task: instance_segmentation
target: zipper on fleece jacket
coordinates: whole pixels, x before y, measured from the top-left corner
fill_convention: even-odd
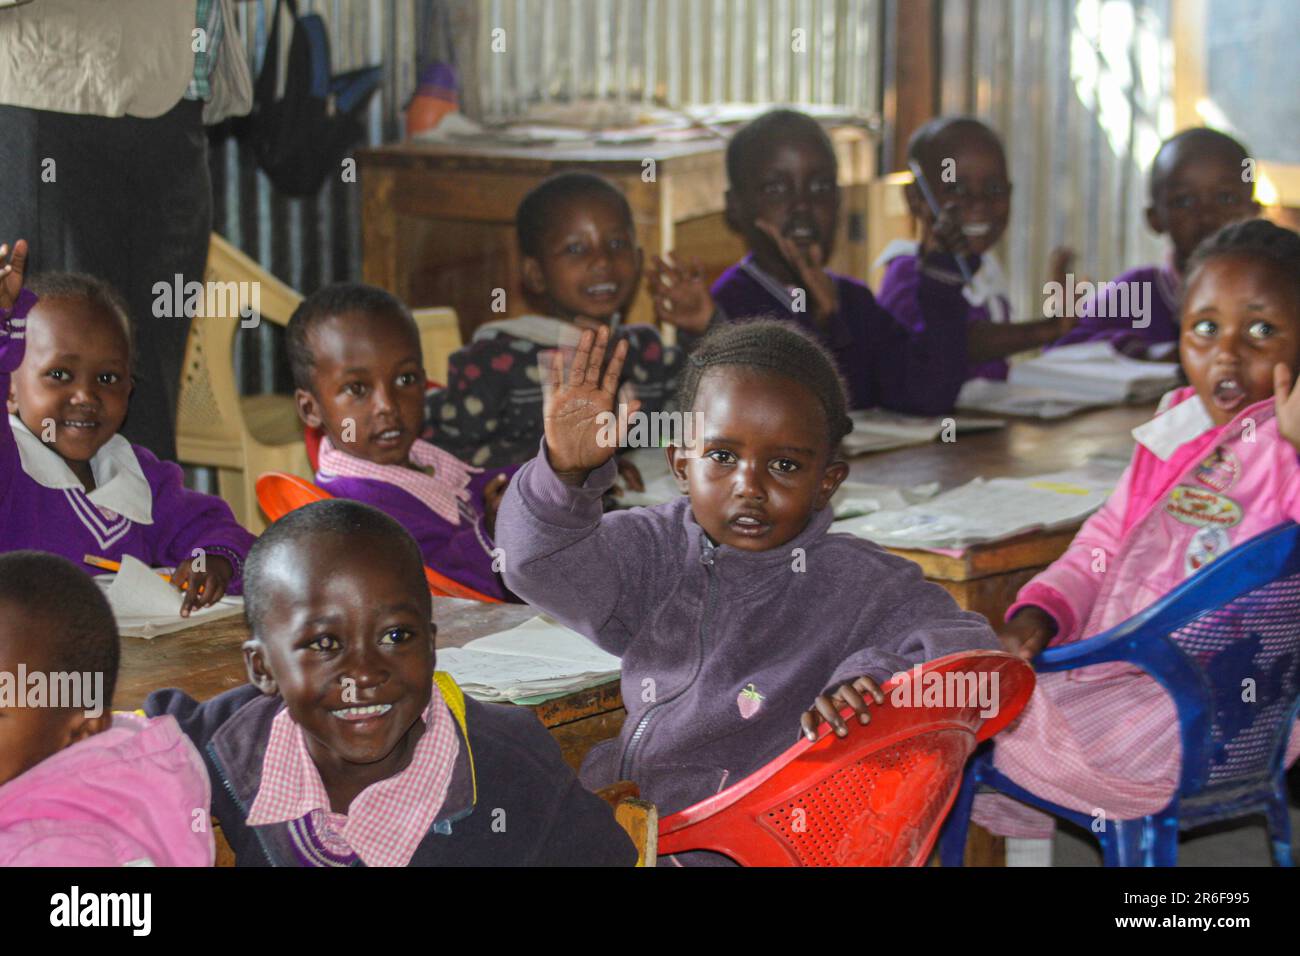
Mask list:
[[[642,740],[654,715],[664,706],[683,696],[694,684],[702,671],[707,645],[706,635],[712,616],[716,599],[717,581],[714,565],[715,546],[702,532],[700,563],[705,566],[708,583],[704,613],[699,631],[700,652],[696,670],[686,685],[674,695],[663,701],[653,704],[640,719],[625,748],[620,765],[620,779],[629,779],[635,749]]]
[[[242,817],[244,827],[253,832],[270,866],[275,867],[279,866],[257,827],[248,826],[247,821],[248,809],[239,798],[229,779],[224,767],[217,755],[213,742],[210,740],[205,748],[212,761],[222,785],[231,798]]]

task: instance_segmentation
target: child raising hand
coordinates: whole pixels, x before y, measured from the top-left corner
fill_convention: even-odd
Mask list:
[[[591,789],[629,778],[667,815],[699,801],[753,773],[803,735],[849,732],[838,711],[849,705],[864,724],[883,699],[878,686],[907,666],[959,650],[994,647],[995,637],[981,617],[959,610],[947,592],[923,580],[919,567],[859,538],[830,533],[830,499],[849,471],[836,449],[850,425],[844,388],[827,353],[807,335],[778,320],[719,325],[692,351],[674,411],[681,431],[666,452],[670,471],[685,495],[665,505],[604,514],[599,499],[614,480],[612,413],[624,346],[609,351],[609,331],[585,332],[568,374],[553,364],[541,453],[517,472],[502,501],[497,541],[504,554],[503,576],[511,590],[622,659],[622,693],[629,714],[618,739],[594,747],[583,764],[581,779]]]

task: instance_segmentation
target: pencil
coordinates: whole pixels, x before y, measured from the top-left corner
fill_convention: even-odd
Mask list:
[[[917,186],[935,218],[939,218],[943,214],[940,206],[919,163],[915,160],[910,160],[909,166]],[[969,266],[963,256],[954,252],[953,255],[960,270],[965,283],[969,284],[973,279]]]
[[[108,571],[118,572],[121,568],[121,563],[101,557],[89,554],[83,556],[83,563]],[[171,579],[169,575],[158,572],[160,576],[170,583]]]

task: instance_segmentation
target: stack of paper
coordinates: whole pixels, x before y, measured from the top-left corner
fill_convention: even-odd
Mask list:
[[[952,417],[926,417],[903,415],[879,409],[855,410],[849,414],[855,428],[842,440],[842,449],[846,455],[852,456],[931,442],[940,437],[951,421],[955,433],[968,433],[1005,427],[1005,421],[996,418]]]
[[[442,648],[437,651],[437,668],[450,673],[464,691],[477,699],[487,701],[512,701],[566,693],[601,684],[617,678],[620,672],[620,659],[598,648],[584,637],[543,616],[537,616],[509,630],[475,640],[460,648]]]
[[[242,613],[243,599],[227,596],[208,608],[193,611],[186,619],[179,614],[183,596],[156,571],[131,556],[123,556],[120,571],[113,575],[98,575],[95,580],[105,592],[122,636],[149,638],[182,630],[200,624]]]
[[[836,524],[835,530],[859,535],[889,548],[963,548],[975,544],[1010,538],[1026,532],[1068,527],[1082,521],[1105,501],[1118,481],[1120,471],[1113,462],[1096,462],[1083,469],[1020,479],[977,479],[927,501],[898,510],[882,511]]]
[[[958,407],[998,413],[1046,418],[1059,418],[1089,407],[1152,401],[1178,384],[1178,365],[1173,362],[1142,361],[1119,354],[1106,342],[1092,342],[1054,348],[1034,358],[1012,364],[1006,382],[972,379],[964,385],[957,399]]]

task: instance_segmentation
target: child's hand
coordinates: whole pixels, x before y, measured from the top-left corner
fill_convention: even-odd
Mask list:
[[[921,247],[922,256],[926,257],[936,254],[960,255],[964,256],[969,255],[969,244],[962,230],[959,206],[955,201],[942,208],[938,219],[932,217],[927,208]]]
[[[861,676],[851,684],[842,685],[830,695],[820,695],[816,699],[813,706],[801,716],[800,723],[803,734],[810,740],[816,740],[817,729],[822,721],[827,721],[837,736],[845,738],[849,729],[839,712],[844,706],[850,706],[858,716],[859,723],[864,725],[870,722],[867,695],[878,704],[884,704],[885,697],[879,686],[871,677]]]
[[[13,245],[12,253],[8,244],[0,244],[0,309],[12,309],[22,288],[28,249],[27,240],[20,239]]]
[[[1045,648],[1057,631],[1057,624],[1051,616],[1038,607],[1026,606],[1017,612],[1013,618],[1002,627],[998,634],[999,639],[1005,651],[1014,654],[1027,661],[1033,658]]]
[[[493,478],[483,488],[484,506],[484,523],[489,537],[495,537],[495,520],[509,480],[509,475],[502,474]]]
[[[185,592],[180,611],[181,617],[188,617],[192,611],[208,607],[220,600],[234,574],[234,569],[229,560],[221,556],[209,554],[205,556],[206,571],[196,571],[193,566],[196,559],[191,559],[181,563],[171,575],[171,582],[177,588]]]
[[[820,244],[812,243],[805,248],[783,236],[778,228],[769,222],[760,219],[754,224],[771,239],[782,256],[800,278],[809,299],[814,319],[818,325],[824,326],[830,316],[838,310],[838,298],[834,281],[825,268],[825,254]]]
[[[1278,363],[1274,368],[1275,400],[1276,417],[1280,435],[1300,452],[1300,388],[1293,388],[1290,369],[1283,363]]]
[[[706,331],[713,313],[714,305],[704,281],[703,272],[698,259],[693,259],[689,269],[656,255],[647,274],[647,289],[651,296],[657,319],[692,333],[701,334]]]
[[[1075,250],[1067,246],[1057,246],[1050,251],[1049,258],[1049,279],[1063,288],[1068,285],[1067,280],[1076,257]]]
[[[626,431],[626,419],[618,422],[617,441],[609,441],[608,417],[605,413],[615,413],[619,381],[628,348],[626,339],[619,342],[602,376],[601,372],[610,335],[609,328],[603,325],[598,331],[584,330],[566,380],[563,367],[563,355],[558,351],[553,355],[548,378],[549,388],[544,405],[544,423],[547,451],[552,469],[567,484],[582,485],[589,473],[613,456]],[[634,399],[625,409],[628,416],[640,408],[640,402]]]

